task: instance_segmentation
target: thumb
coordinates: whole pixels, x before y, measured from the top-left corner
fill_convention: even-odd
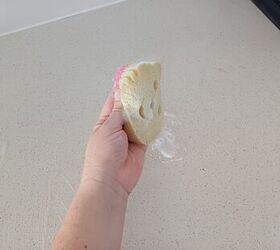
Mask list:
[[[121,102],[120,94],[120,90],[118,89],[116,89],[114,93],[114,105],[109,117],[106,122],[105,122],[111,131],[113,132],[117,131],[122,130],[123,125],[124,123],[123,110],[123,106]]]

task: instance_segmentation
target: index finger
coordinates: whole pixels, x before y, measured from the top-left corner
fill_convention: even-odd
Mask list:
[[[114,99],[112,95],[112,94],[108,96],[103,106],[100,114],[94,129],[95,130],[99,127],[107,120],[111,113],[114,105]]]

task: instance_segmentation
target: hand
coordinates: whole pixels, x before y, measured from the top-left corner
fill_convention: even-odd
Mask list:
[[[123,129],[124,120],[122,112],[123,108],[120,97],[119,89],[114,88],[114,95],[110,95],[107,99],[104,105],[97,123],[93,130],[88,143],[85,156],[85,164],[82,179],[82,183],[85,182],[98,181],[110,186],[112,188],[118,190],[117,185],[120,185],[125,191],[127,195],[132,191],[138,181],[142,171],[146,147],[145,145],[129,142],[127,135]]]

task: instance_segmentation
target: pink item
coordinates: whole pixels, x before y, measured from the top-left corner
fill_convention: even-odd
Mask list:
[[[119,82],[123,73],[126,69],[128,66],[129,65],[123,65],[118,68],[116,73],[113,79],[114,84],[114,88],[120,88]]]

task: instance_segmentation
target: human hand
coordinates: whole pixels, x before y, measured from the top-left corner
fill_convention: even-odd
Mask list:
[[[118,185],[120,185],[125,191],[127,195],[132,191],[138,181],[142,171],[146,147],[145,145],[133,143],[128,141],[128,137],[123,129],[124,120],[122,112],[123,108],[120,98],[119,89],[115,88],[113,90],[113,95],[109,95],[104,105],[97,123],[90,136],[85,155],[85,163],[82,178],[82,183],[90,183],[96,181],[101,182],[116,190],[119,189]]]

